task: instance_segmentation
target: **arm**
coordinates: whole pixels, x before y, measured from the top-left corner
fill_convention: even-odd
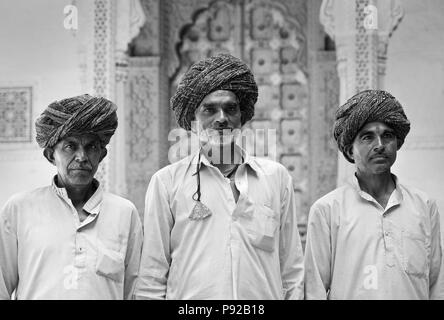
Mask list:
[[[429,295],[430,299],[444,299],[444,270],[442,270],[442,247],[441,240],[440,223],[440,219],[438,209],[436,203],[433,201],[430,208],[431,212],[431,248],[430,255],[429,286]]]
[[[305,297],[307,300],[316,299],[327,299],[327,293],[330,288],[331,276],[331,251],[330,228],[327,220],[316,203],[310,208],[307,231],[307,240],[305,250],[305,257],[304,261],[305,271]]]
[[[281,219],[280,234],[279,253],[281,269],[281,274],[284,292],[284,299],[303,299],[304,289],[304,277],[303,254],[301,242],[297,224],[295,198],[292,180],[287,172],[287,181],[281,203]]]
[[[139,215],[137,209],[134,207],[131,214],[131,220],[130,231],[127,248],[125,260],[125,269],[124,292],[124,299],[132,299],[134,295],[135,286],[139,268],[140,263],[141,249],[142,251],[143,234],[142,227]]]
[[[173,225],[173,219],[168,200],[168,193],[164,183],[156,173],[152,178],[148,187],[145,201],[144,226],[144,241],[140,266],[139,271],[139,276],[135,294],[136,299],[165,299],[166,295],[167,279],[171,260],[170,245],[170,235]]]
[[[0,300],[10,300],[13,292],[16,288],[18,284],[18,246],[16,230],[16,217],[17,209],[12,202],[8,202],[3,208],[0,214]]]

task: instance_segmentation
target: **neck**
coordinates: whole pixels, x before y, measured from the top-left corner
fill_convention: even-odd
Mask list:
[[[369,194],[375,198],[379,198],[385,195],[390,195],[396,187],[395,183],[392,178],[390,170],[386,172],[379,174],[370,174],[358,171],[356,173],[361,190]]]
[[[76,207],[83,207],[83,206],[93,194],[96,190],[96,189],[93,183],[88,184],[90,185],[84,186],[70,186],[63,183],[59,177],[57,183],[60,187],[64,187],[66,189],[68,197],[72,202],[75,208]]]
[[[206,145],[202,147],[203,153],[212,164],[220,170],[222,171],[239,164],[242,162],[242,155],[239,149],[233,143],[229,145],[217,146],[212,146]]]

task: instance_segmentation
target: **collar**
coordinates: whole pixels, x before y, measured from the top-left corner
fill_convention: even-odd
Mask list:
[[[83,206],[83,210],[89,213],[94,215],[99,214],[100,210],[100,206],[102,202],[103,196],[103,189],[98,180],[93,179],[92,183],[96,188],[96,190]],[[54,192],[67,203],[72,206],[72,200],[68,197],[67,193],[66,188],[62,187],[58,187],[56,183],[57,175],[55,175],[52,180],[51,186]]]
[[[244,165],[248,165],[257,175],[259,172],[259,168],[253,157],[244,149],[238,145],[236,143],[235,145],[235,151],[240,153],[242,157],[243,161],[240,165],[240,166]],[[210,167],[217,168],[212,164],[210,162],[203,151],[202,148],[198,148],[200,149],[192,156],[190,164],[196,165],[199,159],[199,154],[201,155],[200,157],[200,161],[199,166],[203,165],[207,167]],[[197,173],[194,168],[193,171],[193,176]]]
[[[386,210],[391,207],[393,206],[401,203],[403,199],[403,196],[398,177],[392,173],[391,172],[391,176],[395,184],[395,188],[393,192],[390,197],[388,204],[387,202]],[[369,194],[361,189],[359,183],[358,179],[355,172],[353,176],[353,179],[349,182],[352,186],[358,193],[362,198],[368,201],[375,202],[377,203],[375,199]]]

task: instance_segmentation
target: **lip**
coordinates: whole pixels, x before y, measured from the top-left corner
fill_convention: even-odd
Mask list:
[[[73,168],[68,170],[73,171],[80,171],[89,172],[93,171],[91,169],[79,168]]]
[[[387,160],[388,157],[386,156],[380,155],[375,156],[371,157],[371,160]]]

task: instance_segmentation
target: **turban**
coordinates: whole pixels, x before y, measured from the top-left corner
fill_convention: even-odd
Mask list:
[[[106,146],[109,142],[117,127],[116,105],[107,99],[100,97],[94,97],[87,94],[65,99],[51,103],[36,120],[36,139],[39,146],[43,148],[52,147],[60,140],[69,135],[88,134],[96,134],[99,138],[102,146]]]
[[[191,66],[180,81],[176,92],[171,99],[171,106],[175,114],[179,126],[187,130],[191,130],[191,122],[195,116],[195,112],[199,105],[206,95],[217,90],[228,90],[233,92],[237,97],[239,101],[241,114],[241,123],[244,124],[252,118],[254,114],[254,104],[256,103],[258,95],[258,89],[252,73],[248,67],[243,61],[228,54],[220,54],[200,61]]]
[[[333,133],[339,149],[348,161],[353,163],[354,161],[347,156],[347,151],[353,143],[356,136],[365,124],[372,122],[381,122],[393,129],[397,139],[398,149],[401,147],[410,129],[410,123],[406,116],[400,103],[390,93],[380,90],[365,90],[355,95],[351,98],[343,105],[338,108],[336,112]]]

